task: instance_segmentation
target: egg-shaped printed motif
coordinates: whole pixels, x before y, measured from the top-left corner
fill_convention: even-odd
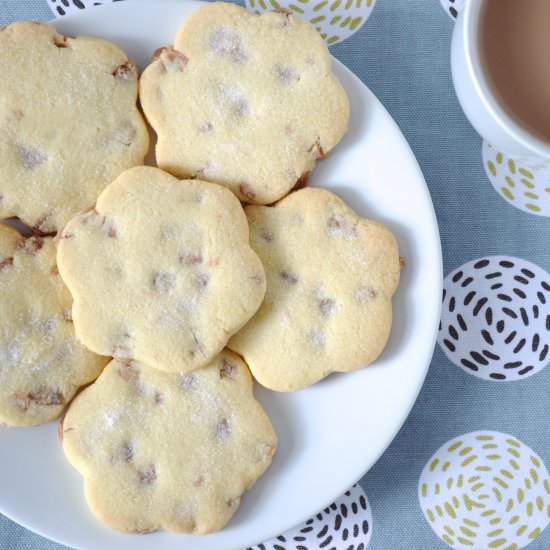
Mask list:
[[[118,0],[49,0],[48,5],[56,17],[62,17],[82,10],[91,7],[100,5],[114,1],[120,1]]]
[[[534,374],[546,366],[550,359],[550,275],[537,265],[522,259],[506,256],[489,256],[467,262],[447,275],[444,282],[442,314],[438,342],[449,359],[466,372],[484,380],[511,381],[523,379]]]
[[[441,4],[443,8],[448,14],[450,16],[455,19],[464,6],[467,0],[440,0]]]
[[[279,2],[275,0],[245,0],[246,8],[258,14],[282,8],[291,11],[293,14],[308,20],[319,32],[328,45],[333,45],[348,38],[360,29],[370,16],[377,0],[300,0],[295,3]]]
[[[540,456],[516,438],[510,435],[493,431],[476,431],[459,436],[447,442],[429,459],[420,476],[418,491],[419,501],[423,514],[436,535],[450,546],[458,550],[472,549],[481,550],[518,550],[526,546],[541,534],[549,523],[548,510],[550,503],[550,481],[548,472]]]
[[[356,484],[336,501],[313,517],[302,524],[264,543],[247,548],[246,550],[317,550],[321,548],[341,550],[365,550],[369,544],[372,532],[372,514],[370,505],[366,495],[360,485]]]
[[[545,162],[534,159],[527,160],[512,158],[484,141],[482,152],[484,168],[489,180],[495,189],[508,203],[525,212],[546,217],[550,216],[550,162]]]

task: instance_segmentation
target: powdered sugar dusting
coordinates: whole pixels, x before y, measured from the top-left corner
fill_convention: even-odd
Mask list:
[[[290,67],[278,64],[275,68],[275,72],[278,78],[284,85],[288,85],[292,83],[300,80],[300,76],[295,70]]]
[[[23,336],[23,332],[17,335],[5,348],[0,348],[0,368],[13,368],[18,365],[22,357],[23,352],[22,347]]]
[[[193,516],[193,512],[192,508],[190,504],[186,502],[182,502],[178,507],[177,510],[177,514],[179,518],[186,520],[191,520]]]
[[[226,418],[220,418],[216,425],[215,430],[215,436],[217,440],[221,442],[225,442],[230,436],[232,432],[232,426],[230,421]]]
[[[347,231],[346,232],[344,236],[345,240],[349,242],[353,241],[357,239],[359,235],[358,227],[358,223],[356,223]]]
[[[112,147],[117,145],[125,147],[131,146],[136,139],[138,134],[137,129],[131,121],[125,121],[115,128],[114,128],[108,136],[104,139],[103,144],[104,148]]]
[[[323,348],[325,345],[325,336],[321,331],[317,330],[311,330],[308,334],[308,339],[311,343],[320,348]]]
[[[160,230],[161,240],[166,241],[176,241],[180,238],[181,230],[179,226],[175,224],[162,224]]]
[[[103,428],[106,430],[111,430],[115,428],[120,419],[121,413],[120,409],[116,409],[110,412],[107,412],[103,415],[102,420]]]
[[[328,231],[331,236],[337,236],[341,235],[344,231],[346,227],[346,221],[344,217],[339,214],[333,213],[328,216],[327,225]]]
[[[232,114],[238,118],[242,118],[246,116],[250,113],[250,106],[248,100],[240,88],[234,84],[222,83],[214,89],[214,103],[218,105],[221,112]],[[226,143],[225,145],[228,150],[231,151],[229,147],[230,143]],[[236,144],[233,144],[234,147],[233,152],[237,151]],[[211,169],[216,169],[212,165]]]
[[[244,51],[240,35],[235,31],[231,29],[221,27],[214,30],[211,34],[209,40],[209,46],[212,53],[216,56],[228,56],[234,63],[241,64],[245,64],[248,59],[248,54]]]
[[[60,320],[56,318],[50,318],[38,320],[29,320],[30,313],[20,315],[19,329],[16,333],[6,334],[6,343],[0,343],[0,378],[13,375],[14,370],[26,369],[35,374],[47,372],[52,368],[64,367],[69,365],[75,353],[74,342],[58,334],[60,324]]]
[[[153,287],[155,291],[159,294],[167,294],[169,295],[173,293],[176,285],[176,278],[174,274],[169,272],[158,272],[153,275]]]
[[[31,170],[40,166],[47,162],[47,156],[40,151],[34,148],[30,147],[20,146],[18,149],[18,155],[20,160],[22,164],[25,169]]]
[[[189,324],[191,315],[196,315],[199,300],[199,296],[196,294],[191,294],[181,299],[177,303],[175,307],[164,307],[158,317],[158,323],[162,326],[168,329],[185,329]]]

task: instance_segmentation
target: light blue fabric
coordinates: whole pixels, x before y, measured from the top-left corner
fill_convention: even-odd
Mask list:
[[[550,238],[550,219],[537,218],[512,207],[500,198],[488,182],[481,159],[481,139],[469,124],[461,110],[452,87],[449,59],[453,19],[443,16],[438,0],[380,0],[367,24],[347,41],[330,50],[372,89],[397,122],[415,153],[428,185],[437,215],[442,243],[445,275],[471,259],[494,254],[514,256],[532,261],[548,271],[550,267],[550,257],[547,244]],[[407,421],[392,444],[361,482],[369,497],[373,513],[373,534],[368,550],[448,550],[449,546],[434,536],[418,505],[418,480],[423,467],[437,449],[455,436],[478,430],[494,430],[513,434],[539,453],[548,464],[550,460],[550,441],[547,420],[550,416],[550,369],[546,368],[535,376],[524,381],[500,384],[481,380],[468,375],[451,363],[437,345],[425,384]],[[529,550],[548,550],[550,546],[550,529],[528,546]]]
[[[483,166],[481,140],[464,117],[453,92],[449,63],[450,41],[454,22],[443,10],[438,0],[378,0],[368,22],[351,37],[331,48],[332,53],[366,83],[394,117],[410,144],[422,168],[432,196],[440,226],[445,274],[473,259],[495,254],[513,256],[533,262],[550,272],[550,219],[532,216],[509,205],[491,187]],[[423,516],[418,499],[419,476],[425,465],[440,446],[458,435],[479,430],[492,430],[513,434],[534,450],[550,465],[550,441],[548,423],[550,416],[550,367],[520,382],[498,383],[480,380],[453,365],[438,346],[425,384],[407,422],[382,458],[360,482],[369,499],[373,515],[373,530],[369,550],[445,550],[450,547],[436,536]],[[53,550],[61,547],[29,532],[0,516],[0,550]],[[52,15],[46,0],[0,0],[0,24],[23,18],[47,19]],[[550,546],[550,528],[529,545],[529,550],[548,550]]]
[[[35,20],[46,21],[52,18],[52,12],[48,5],[47,0],[2,0],[0,3],[0,26],[18,20]]]

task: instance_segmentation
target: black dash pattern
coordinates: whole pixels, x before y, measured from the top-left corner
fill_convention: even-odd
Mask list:
[[[522,259],[498,256],[489,256],[464,264],[445,278],[442,315],[440,326],[439,343],[452,362],[480,378],[500,381],[517,380],[544,368],[550,357],[550,276],[541,268]]]
[[[361,488],[356,484],[337,501],[312,518],[308,520],[302,525],[269,541],[247,548],[247,550],[337,550],[365,550],[369,542],[372,528],[372,518],[369,504]]]
[[[58,16],[66,16],[72,7],[82,10],[90,6],[97,6],[101,5],[105,3],[121,1],[123,0],[107,0],[103,1],[95,0],[92,1],[88,0],[49,0],[53,8]]]
[[[453,19],[456,19],[466,0],[443,0],[441,3],[444,8],[449,14]],[[483,264],[484,259],[476,263]]]

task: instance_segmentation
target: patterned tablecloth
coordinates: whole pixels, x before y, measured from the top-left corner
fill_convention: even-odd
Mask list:
[[[449,57],[453,20],[465,0],[294,0],[246,0],[247,8],[262,11],[283,5],[313,21],[335,55],[371,88],[400,125],[423,169],[436,209],[442,239],[445,273],[442,320],[437,346],[427,380],[411,415],[389,449],[358,485],[350,489],[338,501],[301,526],[253,549],[269,550],[435,550],[449,548],[486,550],[550,549],[550,477],[546,465],[550,466],[550,369],[545,369],[550,356],[550,170],[536,164],[519,164],[480,139],[462,114],[452,88]],[[47,20],[102,3],[90,0],[0,0],[0,24],[24,18]],[[62,548],[0,517],[0,550]]]

